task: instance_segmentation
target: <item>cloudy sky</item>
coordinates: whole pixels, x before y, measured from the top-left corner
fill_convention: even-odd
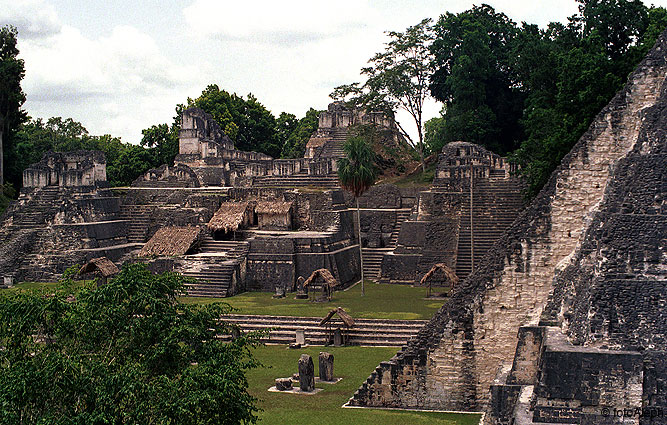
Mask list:
[[[25,60],[26,76],[22,84],[27,96],[25,108],[31,117],[68,116],[83,123],[91,134],[113,134],[126,142],[137,143],[141,140],[141,130],[154,124],[172,121],[175,105],[197,96],[210,83],[243,96],[252,93],[276,115],[285,110],[301,117],[309,107],[325,109],[330,100],[327,96],[335,86],[360,80],[359,70],[373,54],[381,50],[386,39],[383,31],[402,30],[426,17],[436,18],[446,11],[456,13],[470,8],[473,2],[466,0],[417,1],[395,0],[335,0],[330,2],[297,0],[141,0],[0,0],[0,26],[10,24],[18,28],[20,56]],[[525,21],[543,26],[552,21],[564,21],[578,10],[575,0],[486,0],[516,22]],[[439,108],[434,102],[428,109],[428,116],[435,116]],[[667,6],[667,0],[654,0],[655,5]]]

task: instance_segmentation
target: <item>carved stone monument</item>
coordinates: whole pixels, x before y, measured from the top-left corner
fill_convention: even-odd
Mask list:
[[[301,390],[306,392],[310,392],[314,390],[314,385],[315,381],[314,374],[314,366],[313,361],[311,356],[307,354],[302,354],[298,362],[299,380]]]
[[[319,352],[319,374],[320,380],[325,381],[334,381],[334,355],[327,352]]]
[[[292,382],[291,378],[277,378],[275,381],[275,385],[277,390],[280,391],[287,391],[292,390]]]

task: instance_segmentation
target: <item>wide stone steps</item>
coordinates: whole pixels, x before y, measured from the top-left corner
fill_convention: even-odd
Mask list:
[[[248,243],[244,241],[223,241],[215,240],[209,237],[205,237],[199,247],[201,253],[227,253],[228,255],[232,253],[241,254],[244,248],[247,250]]]
[[[390,252],[393,248],[363,248],[362,251],[363,262],[364,278],[371,280],[377,280],[379,277],[381,269],[382,259],[385,253]]]
[[[269,344],[287,344],[295,342],[296,330],[304,330],[306,343],[310,345],[324,345],[328,342],[329,336],[326,326],[319,326],[320,318],[277,316],[233,315],[223,316],[224,321],[238,326],[244,332],[264,330],[269,330],[268,335],[263,336],[262,341]],[[426,321],[356,319],[355,324],[351,329],[346,329],[340,320],[334,319],[330,322],[332,329],[340,327],[348,339],[348,344],[352,345],[375,346],[392,346],[401,347],[425,325]]]
[[[123,205],[121,208],[121,213],[120,215],[121,219],[128,221],[128,231],[127,240],[131,243],[142,243],[146,242],[150,220],[150,215],[152,210],[152,206],[140,205]]]
[[[297,175],[287,176],[274,176],[258,177],[254,179],[254,187],[276,187],[280,188],[311,187],[333,189],[340,187],[337,177],[335,175],[325,176],[304,175],[298,174]]]
[[[185,270],[181,272],[182,275],[196,279],[197,282],[185,284],[188,296],[199,297],[225,297],[228,295],[231,278],[235,268],[234,264],[225,264],[217,265],[213,264],[197,270]]]

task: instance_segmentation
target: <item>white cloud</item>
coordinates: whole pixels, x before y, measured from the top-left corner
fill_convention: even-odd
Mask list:
[[[367,22],[376,14],[366,0],[339,0],[332,2],[297,0],[248,0],[243,2],[211,0],[197,0],[183,10],[184,17],[191,30],[195,33],[203,36],[214,35],[230,39],[269,43],[292,44],[319,39],[331,35],[351,31],[365,27]]]
[[[92,134],[107,133],[123,137],[124,141],[137,142],[141,139],[141,129],[160,122],[170,122],[175,104],[183,101],[192,90],[191,82],[199,82],[199,72],[195,66],[175,63],[167,58],[150,36],[130,26],[116,26],[109,35],[93,39],[83,36],[78,29],[64,25],[58,33],[40,41],[20,39],[20,51],[26,65],[26,75],[23,86],[28,98],[26,106],[32,116],[70,116],[82,122]]]
[[[21,37],[29,39],[36,39],[50,36],[55,34],[60,31],[61,26],[56,13],[52,6],[47,4],[40,0],[18,0],[16,1],[9,1],[0,6],[0,26],[11,25],[17,28]]]

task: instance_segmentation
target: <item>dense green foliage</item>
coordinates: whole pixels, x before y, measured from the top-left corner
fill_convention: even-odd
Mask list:
[[[196,106],[208,113],[218,122],[223,130],[234,142],[236,148],[240,150],[262,152],[275,158],[284,157],[295,158],[302,157],[305,151],[305,144],[316,127],[318,111],[311,108],[307,113],[305,117],[299,120],[293,114],[281,113],[277,118],[250,93],[245,100],[239,96],[220,89],[217,85],[211,84],[195,99],[188,99],[188,106]]]
[[[253,336],[242,336],[227,344],[215,337],[229,329],[217,319],[229,309],[223,304],[196,306],[181,304],[175,296],[184,289],[181,275],[169,273],[154,275],[142,264],[129,265],[108,284],[97,287],[90,285],[74,288],[69,280],[53,292],[35,291],[5,293],[0,299],[0,380],[4,383],[0,388],[0,422],[7,424],[132,424],[140,423],[215,424],[255,423],[256,399],[249,395],[245,372],[258,365],[248,350],[256,345]]]
[[[444,103],[445,113],[442,126],[442,143],[460,140],[482,144],[499,153],[504,154],[514,149],[514,144],[520,137],[518,122],[522,108],[523,93],[518,89],[513,71],[508,65],[512,59],[511,48],[517,29],[513,22],[502,13],[497,13],[489,5],[481,5],[459,14],[448,13],[440,17],[434,28],[436,36],[431,48],[436,68],[431,81],[431,90],[434,97]]]
[[[450,141],[462,140],[480,144],[500,154],[510,153],[528,179],[531,194],[535,194],[543,185],[561,160],[588,127],[595,116],[623,85],[628,75],[647,52],[667,23],[666,12],[663,8],[647,8],[640,0],[580,0],[579,13],[569,19],[568,25],[553,23],[544,29],[524,23],[520,26],[486,4],[461,13],[442,15],[434,27],[437,36],[431,46],[436,64],[431,86],[433,96],[444,103],[442,116],[429,121],[426,126],[426,143],[434,152]]]
[[[23,60],[18,58],[19,51],[17,47],[17,29],[11,26],[0,27],[0,188],[5,183],[5,163],[10,163],[4,159],[5,142],[25,118],[25,114],[21,107],[26,99],[21,87],[21,81],[25,75],[24,64]]]
[[[305,153],[306,145],[310,137],[318,128],[319,116],[320,111],[310,108],[304,117],[295,122],[289,120],[295,120],[294,115],[282,113],[277,120],[278,125],[277,130],[281,139],[285,141],[283,145],[281,156],[283,158],[302,158]]]

